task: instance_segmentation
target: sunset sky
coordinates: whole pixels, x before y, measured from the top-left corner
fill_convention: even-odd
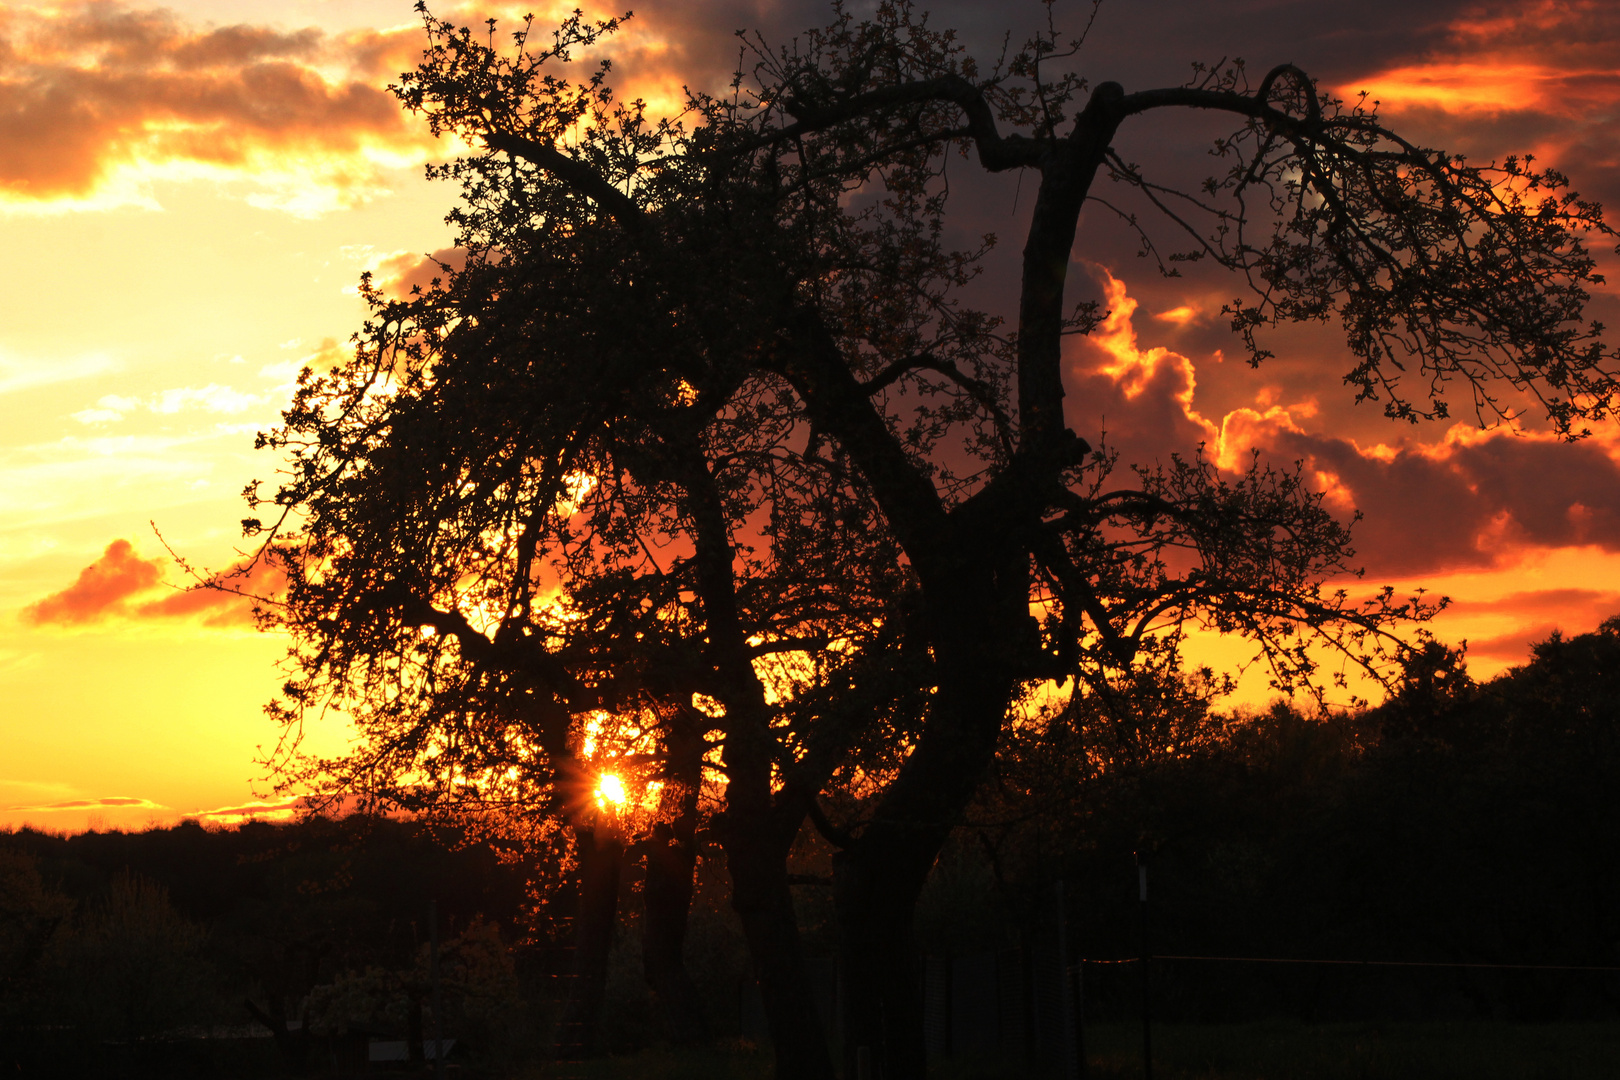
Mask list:
[[[453,189],[422,180],[422,165],[452,152],[403,115],[383,87],[412,64],[422,33],[407,1],[309,0],[280,4],[268,23],[261,5],[198,0],[159,8],[109,3],[0,5],[0,224],[9,254],[0,274],[0,824],[139,826],[191,814],[218,821],[277,806],[255,760],[279,735],[260,710],[277,688],[280,641],[254,631],[242,601],[193,592],[163,543],[204,574],[237,558],[244,484],[275,474],[275,457],[252,449],[255,433],[274,423],[300,367],[339,351],[364,314],[354,285],[363,271],[402,281],[448,244]],[[1074,270],[1077,291],[1105,300],[1111,319],[1071,353],[1070,424],[1094,442],[1102,429],[1131,461],[1205,445],[1225,465],[1258,448],[1282,465],[1302,460],[1337,510],[1365,514],[1355,534],[1366,583],[1426,588],[1455,600],[1435,628],[1447,641],[1468,640],[1470,669],[1483,678],[1517,661],[1553,628],[1582,633],[1620,610],[1620,427],[1604,426],[1579,445],[1560,444],[1533,425],[1482,432],[1467,422],[1398,427],[1341,385],[1347,355],[1331,334],[1294,332],[1258,371],[1242,363],[1218,310],[1237,285],[1216,275],[1159,280],[1116,221],[1087,212]],[[1611,3],[1198,3],[1189,0],[1105,3],[1083,54],[1086,73],[1136,90],[1184,82],[1190,63],[1244,57],[1255,72],[1291,60],[1340,96],[1369,90],[1389,122],[1418,141],[1483,160],[1525,150],[1567,172],[1580,192],[1620,208],[1620,7]],[[657,3],[644,3],[613,46],[620,96],[644,95],[656,109],[677,100],[681,85],[721,87],[736,57],[735,28],[758,28],[772,41],[825,19],[825,5],[803,2]],[[1162,177],[1195,185],[1211,167],[1205,151],[1220,125],[1169,117],[1128,126],[1115,146]],[[971,180],[963,234],[999,233],[1005,253],[1021,246],[1018,180]],[[1020,37],[1041,9],[1019,3],[934,5],[935,17],[990,53],[1008,26]],[[435,8],[467,22],[526,9]],[[333,749],[346,737],[337,723],[308,736]],[[1593,313],[1620,326],[1620,304],[1603,295]],[[542,26],[576,5],[529,5]],[[1082,26],[1090,5],[1058,4],[1059,17]]]

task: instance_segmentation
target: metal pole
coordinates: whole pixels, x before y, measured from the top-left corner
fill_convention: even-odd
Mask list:
[[[441,985],[438,924],[436,900],[429,900],[430,942],[430,970],[433,1014],[434,1072],[438,1080],[445,1080],[445,1051],[443,1035],[443,1011]]]
[[[1141,938],[1140,943],[1142,978],[1142,1033],[1144,1074],[1145,1080],[1152,1080],[1151,1019],[1151,954],[1149,940],[1149,921],[1147,867],[1139,852],[1138,859],[1140,931]]]
[[[1068,1080],[1075,1080],[1084,1067],[1079,1062],[1078,1045],[1079,1041],[1078,1012],[1071,996],[1073,992],[1068,975],[1068,961],[1069,951],[1064,883],[1060,878],[1053,886],[1057,944],[1055,998],[1053,1012],[1056,1018],[1055,1026],[1059,1046],[1058,1063],[1061,1076]],[[1066,1015],[1063,1006],[1066,999],[1071,1002]]]
[[[1073,967],[1074,1007],[1074,1019],[1076,1034],[1076,1055],[1078,1063],[1078,1080],[1089,1080],[1089,1065],[1087,1056],[1084,1026],[1084,997],[1085,987],[1083,973],[1083,960],[1077,959]]]
[[[1064,886],[1061,880],[1057,883],[1059,943],[1059,967],[1064,976],[1064,987],[1070,994],[1070,1012],[1067,1019],[1071,1027],[1072,1038],[1068,1042],[1069,1057],[1066,1075],[1073,1080],[1086,1080],[1088,1073],[1084,1036],[1082,963],[1077,955],[1072,967],[1068,963],[1071,952],[1079,952],[1070,945],[1067,922],[1067,907],[1064,896]]]

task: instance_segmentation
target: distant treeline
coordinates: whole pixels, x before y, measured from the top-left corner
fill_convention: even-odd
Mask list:
[[[450,995],[445,1023],[492,1046],[519,999],[510,945],[530,903],[523,867],[504,864],[488,846],[458,844],[456,836],[415,823],[359,816],[337,821],[319,818],[288,825],[253,823],[230,829],[206,829],[194,822],[137,832],[89,832],[69,836],[26,829],[0,836],[0,1063],[29,1075],[72,1074],[78,1068],[137,1069],[143,1057],[169,1071],[174,1043],[227,1044],[230,1036],[270,1028],[276,1035],[254,1059],[266,1069],[302,1070],[330,1057],[329,1036],[368,1032],[417,1036],[430,1006],[426,974],[429,899],[437,901]]]
[[[1154,953],[1187,956],[1595,967],[1620,966],[1620,618],[1595,632],[1536,644],[1529,662],[1481,685],[1471,681],[1459,656],[1435,644],[1409,671],[1398,693],[1382,707],[1353,713],[1307,714],[1282,703],[1254,716],[1220,716],[1182,701],[1095,718],[1091,724],[1017,740],[999,760],[999,781],[980,803],[977,826],[960,830],[926,897],[922,933],[931,952],[950,952],[1012,942],[984,938],[985,927],[1025,927],[1054,882],[1063,882],[1072,955],[1103,960],[1138,956],[1142,946],[1136,858],[1149,866],[1149,946]],[[1503,967],[1364,967],[1165,961],[1155,965],[1156,999],[1165,1018],[1220,1020],[1286,1015],[1305,1019],[1478,1017],[1529,1020],[1613,1016],[1620,1011],[1620,975]],[[1133,1016],[1138,1004],[1138,964],[1087,966],[1088,1007],[1101,1016]]]
[[[1151,951],[1182,956],[1620,967],[1620,620],[1596,632],[1539,644],[1528,663],[1482,685],[1470,680],[1458,655],[1434,647],[1385,706],[1355,713],[1306,713],[1284,703],[1250,716],[1217,714],[1193,696],[1144,698],[1014,731],[991,785],[954,836],[924,896],[917,929],[923,952],[938,957],[1030,948],[1061,882],[1071,959],[1125,960],[1142,948],[1136,860],[1149,867]],[[426,963],[428,901],[436,901],[444,947],[445,1028],[490,1064],[544,1055],[566,964],[569,881],[537,894],[549,874],[426,823],[354,817],[210,830],[191,822],[142,832],[0,833],[0,1067],[28,1072],[69,1033],[73,1044],[141,1048],[257,1022],[277,1033],[265,1069],[330,1067],[337,1039],[389,1035],[418,1043],[432,1020]],[[1154,965],[1159,1015],[1190,1020],[1483,1017],[1541,1019],[1613,1016],[1620,1010],[1618,975],[1484,966],[1380,968],[1166,960]],[[717,859],[703,858],[686,950],[714,1033],[735,1033],[748,966]],[[656,1038],[639,969],[637,878],[628,866],[605,1020],[610,1048],[627,1051]],[[830,848],[807,831],[795,869],[805,941],[812,954],[834,954]],[[1100,1019],[1135,1015],[1140,965],[1086,965],[1086,1010]]]

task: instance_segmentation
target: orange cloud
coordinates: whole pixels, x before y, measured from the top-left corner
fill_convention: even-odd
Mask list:
[[[1528,111],[1563,117],[1583,117],[1597,110],[1607,110],[1620,95],[1620,73],[1613,60],[1613,51],[1620,38],[1620,11],[1611,3],[1588,0],[1541,0],[1537,2],[1498,6],[1480,5],[1451,22],[1445,45],[1420,63],[1399,65],[1343,85],[1340,91],[1351,96],[1364,89],[1389,108],[1430,107],[1455,115],[1484,115]]]
[[[35,603],[24,610],[23,619],[34,625],[78,625],[99,620],[112,610],[122,608],[129,597],[153,588],[163,579],[163,560],[145,560],[136,555],[130,541],[120,539],[111,542],[99,559],[83,569],[72,585]]]
[[[426,40],[415,19],[396,27],[331,34],[314,27],[287,31],[259,25],[200,26],[165,8],[133,8],[115,0],[82,0],[60,6],[0,10],[0,204],[14,208],[67,209],[153,201],[147,186],[154,177],[234,179],[260,186],[248,201],[307,214],[361,202],[386,186],[387,169],[459,152],[457,143],[437,143],[418,120],[407,116],[385,86],[417,63]],[[735,58],[731,32],[760,21],[754,4],[679,5],[633,18],[588,56],[557,68],[559,75],[581,77],[597,57],[612,57],[619,100],[644,99],[653,115],[675,115],[685,107],[685,85],[722,90]],[[522,27],[522,7],[498,3],[436,5],[435,13],[481,32],[487,15],[497,14],[501,38]],[[541,38],[577,4],[544,4],[533,25]],[[622,14],[622,8],[587,3],[592,19]]]
[[[1414,63],[1409,58],[1338,84],[1334,91],[1347,98],[1366,90],[1411,138],[1481,160],[1499,159],[1505,152],[1526,153],[1569,174],[1580,193],[1612,207],[1620,193],[1620,138],[1612,121],[1620,96],[1620,66],[1613,60],[1620,47],[1620,6],[1605,0],[1542,0],[1518,4],[1476,3],[1449,24],[1442,41]]]
[[[1593,545],[1609,551],[1620,550],[1620,463],[1600,439],[1573,444],[1503,428],[1429,444],[1361,449],[1351,440],[1307,432],[1291,425],[1276,424],[1249,430],[1247,438],[1274,456],[1303,461],[1321,477],[1330,477],[1333,502],[1364,513],[1354,533],[1359,560],[1380,574],[1432,574],[1464,568],[1510,566],[1531,549]],[[1557,598],[1556,609],[1568,608],[1567,598]]]
[[[1508,614],[1523,621],[1544,620],[1550,617],[1578,617],[1583,624],[1595,625],[1608,616],[1620,611],[1620,591],[1583,588],[1556,588],[1514,593],[1490,601],[1461,601],[1453,604],[1450,610],[1453,615]]]
[[[1493,113],[1528,110],[1578,116],[1595,105],[1609,104],[1620,94],[1620,72],[1611,69],[1571,70],[1555,65],[1503,58],[1442,62],[1392,68],[1356,83],[1377,100],[1399,109],[1427,106],[1453,113]]]
[[[309,809],[307,800],[301,797],[287,797],[271,801],[255,801],[245,804],[208,809],[185,814],[186,818],[217,825],[236,825],[255,820],[282,821],[291,820]]]
[[[1146,463],[1202,445],[1222,469],[1243,469],[1256,449],[1278,465],[1301,463],[1332,509],[1346,520],[1358,509],[1364,516],[1353,531],[1358,561],[1378,577],[1438,574],[1460,569],[1511,566],[1530,550],[1591,545],[1620,552],[1620,431],[1611,426],[1577,445],[1507,427],[1484,430],[1457,425],[1437,441],[1363,447],[1350,438],[1325,433],[1314,400],[1276,405],[1277,388],[1263,385],[1254,395],[1258,405],[1231,408],[1214,420],[1200,411],[1198,369],[1192,359],[1162,346],[1143,346],[1133,321],[1139,307],[1120,281],[1106,274],[1102,283],[1111,314],[1090,337],[1073,343],[1067,404],[1073,426],[1088,439],[1101,428],[1126,463]],[[1572,611],[1570,598],[1561,598],[1547,611]]]
[[[1185,325],[1198,319],[1202,314],[1197,307],[1185,303],[1172,309],[1155,314],[1154,318],[1180,326]]]
[[[409,17],[398,26],[333,33],[316,28],[285,30],[260,25],[204,26],[163,8],[137,8],[116,0],[80,0],[55,7],[0,9],[0,208],[39,210],[96,208],[129,203],[155,205],[149,183],[156,178],[209,179],[249,184],[248,201],[308,215],[361,202],[386,189],[389,169],[462,152],[457,141],[436,142],[417,119],[406,116],[385,86],[416,65],[426,42],[420,22]],[[751,0],[718,0],[646,11],[624,22],[619,32],[554,70],[564,78],[585,78],[598,59],[611,58],[616,96],[620,101],[644,100],[652,116],[677,116],[686,106],[686,86],[725,92],[737,57],[733,34],[782,14]],[[483,34],[488,16],[498,17],[497,38],[507,43],[529,7],[496,1],[434,4],[434,14]],[[580,5],[592,20],[623,15],[623,6],[566,0],[540,5],[532,26],[537,42]]]
[[[78,811],[90,809],[113,808],[119,809],[142,808],[157,810],[168,809],[164,805],[144,798],[122,797],[106,797],[98,799],[80,799],[40,805],[18,805],[1,808],[4,812],[33,812]]]
[[[1469,658],[1479,658],[1504,662],[1508,664],[1523,663],[1528,659],[1533,645],[1545,640],[1555,631],[1560,630],[1559,623],[1543,621],[1494,637],[1468,640],[1467,654]]]
[[[109,2],[86,2],[57,8],[10,10],[0,18],[0,192],[11,205],[90,199],[121,183],[138,185],[145,175],[186,175],[189,169],[253,180],[279,174],[279,182],[323,186],[336,201],[359,199],[377,185],[381,166],[421,160],[432,140],[406,119],[374,73],[379,65],[421,45],[415,29],[331,39],[315,28],[286,32],[253,26],[198,28],[161,9],[138,10]],[[296,194],[282,192],[280,199],[291,206]]]
[[[441,248],[428,255],[400,252],[380,260],[373,271],[373,282],[384,294],[405,300],[414,290],[427,290],[435,279],[443,279],[446,275],[445,266],[457,271],[465,265],[467,252],[462,248]]]
[[[1069,382],[1076,390],[1067,400],[1071,421],[1080,433],[1119,450],[1125,463],[1147,463],[1173,452],[1185,454],[1202,444],[1216,465],[1229,470],[1247,469],[1251,448],[1264,448],[1277,430],[1300,431],[1299,422],[1318,415],[1315,400],[1276,405],[1277,387],[1262,386],[1257,393],[1259,408],[1239,407],[1216,419],[1204,414],[1198,406],[1198,365],[1188,356],[1164,346],[1142,346],[1135,323],[1140,303],[1128,294],[1125,283],[1099,267],[1108,315],[1088,337],[1073,339]],[[1185,303],[1153,318],[1181,325],[1193,321],[1199,308]],[[1220,360],[1218,349],[1210,358]]]
[[[134,611],[137,616],[147,618],[166,618],[201,616],[202,625],[215,628],[252,624],[254,597],[273,594],[284,583],[282,574],[262,561],[214,575],[206,586],[196,586],[171,592],[162,598],[139,605]]]
[[[71,627],[97,623],[113,617],[148,619],[199,617],[202,625],[218,628],[252,623],[253,596],[272,594],[282,583],[281,575],[261,562],[212,575],[207,584],[182,589],[164,584],[165,560],[140,558],[129,540],[119,539],[110,543],[99,559],[81,571],[75,583],[23,609],[22,620],[30,625]],[[166,595],[153,595],[167,589]]]
[[[1162,346],[1142,347],[1133,321],[1139,302],[1127,294],[1125,283],[1100,267],[1108,316],[1088,337],[1070,339],[1077,354],[1071,363],[1071,382],[1079,383],[1079,391],[1068,399],[1071,413],[1084,408],[1088,413],[1070,420],[1085,437],[1121,450],[1126,461],[1150,461],[1166,449],[1185,450],[1218,437],[1218,427],[1201,416],[1194,406],[1197,383],[1195,364],[1187,357]]]
[[[241,804],[185,813],[184,817],[215,825],[237,825],[250,821],[289,821],[312,813],[331,818],[341,818],[351,814],[375,809],[356,796],[340,796],[325,798],[306,795],[290,795],[268,800],[256,800]],[[404,817],[409,815],[394,813],[389,816]]]

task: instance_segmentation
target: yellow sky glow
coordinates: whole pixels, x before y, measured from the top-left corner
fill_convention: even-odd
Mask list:
[[[15,128],[0,128],[0,225],[9,255],[0,268],[0,654],[0,825],[139,827],[191,815],[220,823],[295,813],[295,801],[273,794],[260,765],[279,735],[261,709],[281,684],[282,641],[253,631],[241,610],[175,601],[187,580],[163,543],[206,572],[238,560],[245,484],[275,479],[276,459],[251,449],[255,433],[276,423],[300,366],[333,359],[365,314],[354,285],[363,270],[397,274],[451,242],[443,217],[456,193],[421,178],[422,162],[449,151],[399,114],[381,88],[407,65],[419,23],[404,0],[289,0],[266,28],[263,5],[228,0],[184,0],[145,13],[140,48],[126,47],[116,5],[11,5],[0,29],[43,41],[72,28],[74,49],[59,56],[40,45],[0,73],[20,86],[78,88],[85,106],[67,123],[21,92]],[[1471,669],[1488,676],[1524,654],[1517,638],[1559,626],[1578,633],[1620,609],[1620,555],[1593,542],[1547,547],[1504,533],[1499,557],[1397,588],[1425,586],[1459,601],[1435,625],[1444,638],[1485,644]],[[1160,337],[1210,320],[1209,298],[1188,297],[1149,316],[1118,281],[1114,316],[1097,337],[1111,358],[1104,373],[1145,409],[1162,389],[1171,415],[1205,434],[1225,465],[1257,446],[1324,433],[1314,402],[1266,386],[1236,408],[1205,403],[1220,355],[1182,356]],[[1457,113],[1586,106],[1612,73],[1559,71],[1519,58],[1468,57],[1377,72],[1347,88]],[[659,114],[680,107],[682,43],[654,20],[631,21],[621,47],[649,68],[621,88]],[[1360,455],[1388,465],[1418,443],[1391,429]],[[339,718],[306,733],[315,751],[341,751],[350,733]],[[1193,658],[1226,666],[1238,655],[1228,643],[1195,638]],[[541,28],[576,6],[569,0],[533,8]],[[623,802],[623,782],[603,776],[600,798]],[[215,33],[241,22],[264,32],[252,40]],[[1244,700],[1264,701],[1264,679],[1250,672]],[[1330,467],[1316,464],[1321,484],[1349,483]],[[1450,452],[1429,432],[1436,456]]]

